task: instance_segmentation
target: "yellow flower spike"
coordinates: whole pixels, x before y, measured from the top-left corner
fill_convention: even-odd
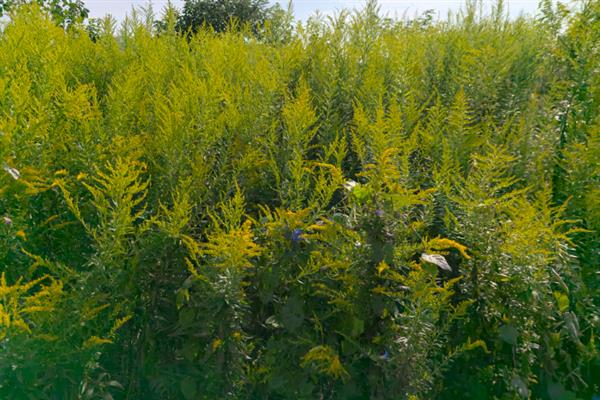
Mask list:
[[[133,317],[130,315],[129,315],[122,318],[116,320],[111,329],[111,334],[113,334],[119,329],[127,322]]]
[[[223,344],[223,341],[219,338],[215,338],[211,344],[211,350],[213,353],[217,351]]]
[[[377,271],[379,276],[380,275],[390,267],[383,261],[377,266]]]
[[[428,248],[435,250],[444,250],[448,249],[453,248],[459,251],[463,257],[467,259],[472,259],[467,253],[467,247],[461,244],[450,239],[437,237],[426,242],[425,245]]]
[[[44,334],[40,334],[35,336],[37,338],[47,342],[52,342],[58,340],[58,337],[54,335]]]
[[[345,369],[342,364],[339,358],[339,356],[335,355],[332,359],[329,366],[326,370],[326,372],[330,374],[332,376],[338,379],[345,379],[349,378],[349,374]]]
[[[104,344],[109,344],[113,343],[112,340],[102,338],[95,336],[93,336],[84,342],[83,346],[84,348],[88,348]]]
[[[16,234],[16,236],[26,241],[27,240],[27,236],[25,232],[21,230],[19,230]]]
[[[76,179],[79,181],[80,181],[86,177],[88,175],[82,172],[81,172],[77,175]]]
[[[20,312],[26,314],[30,314],[40,312],[47,312],[52,311],[55,309],[53,307],[49,306],[43,306],[37,305],[39,306],[34,306],[26,307],[20,310]]]
[[[300,366],[305,367],[312,363],[320,372],[331,376],[335,378],[344,380],[350,377],[349,374],[343,366],[339,357],[335,351],[328,346],[321,345],[312,348],[309,352],[304,355]]]
[[[0,306],[0,326],[2,326],[5,328],[9,328],[11,323],[11,319],[9,314],[3,310],[3,307],[1,303]]]
[[[58,219],[60,217],[57,215],[52,215],[43,222],[42,222],[41,226],[44,226],[49,224],[54,221]]]
[[[57,171],[53,174],[56,176],[61,176],[68,175],[68,171],[66,169],[62,169]]]

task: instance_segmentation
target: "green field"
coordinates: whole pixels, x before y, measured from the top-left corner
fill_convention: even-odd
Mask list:
[[[383,18],[372,1],[361,11],[296,23],[283,18],[254,29],[235,26],[220,34],[204,27],[194,34],[179,34],[172,12],[160,18],[143,12],[117,26],[109,20],[61,27],[37,7],[21,7],[5,20],[0,43],[0,400],[338,399],[591,400],[600,395],[600,1],[593,0],[569,8],[542,0],[538,16],[509,19],[501,4],[485,15],[471,2],[460,13],[438,21],[425,15],[408,21]]]

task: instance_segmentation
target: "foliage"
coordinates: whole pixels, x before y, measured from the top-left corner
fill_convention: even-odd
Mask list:
[[[89,11],[85,6],[83,0],[35,0],[34,2],[47,12],[58,25],[65,28],[72,24],[84,21],[88,17]],[[25,0],[0,0],[0,16],[11,11],[20,6],[32,2]]]
[[[508,19],[500,1],[489,15],[481,15],[470,1],[463,12],[440,22],[427,13],[413,21],[380,17],[375,1],[358,12],[343,11],[327,20],[317,16],[295,26],[289,12],[269,10],[260,2],[243,3],[258,8],[238,21],[242,29],[226,29],[230,11],[202,25],[210,2],[198,2],[200,20],[182,23],[194,5],[189,1],[180,18],[171,6],[158,23],[150,7],[127,18],[119,29],[110,17],[66,30],[47,7],[22,6],[13,11],[0,40],[0,398],[15,399],[480,399],[588,399],[600,392],[599,164],[600,132],[600,1],[586,1],[574,10],[543,0],[538,17]]]
[[[232,21],[241,25],[248,24],[254,31],[264,25],[272,12],[279,9],[277,5],[269,7],[267,0],[186,0],[177,24],[179,30],[185,32],[189,31],[196,32],[204,26],[210,27],[217,32],[222,32],[226,30]]]

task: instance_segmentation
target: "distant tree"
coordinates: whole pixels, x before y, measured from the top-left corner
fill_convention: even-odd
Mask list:
[[[179,31],[185,32],[189,30],[194,33],[203,25],[210,26],[217,32],[225,31],[232,19],[241,25],[249,24],[255,32],[262,26],[269,17],[275,7],[268,7],[268,0],[186,0],[184,7],[179,17],[177,27]]]
[[[74,23],[81,22],[87,18],[89,14],[89,10],[85,6],[82,0],[0,0],[0,16],[4,15],[16,7],[27,4],[38,4],[43,10],[47,11],[58,25],[65,28]]]

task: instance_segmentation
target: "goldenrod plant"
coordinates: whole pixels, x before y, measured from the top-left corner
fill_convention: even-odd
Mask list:
[[[289,11],[272,12],[264,23],[199,26],[181,32],[177,11],[170,5],[159,19],[148,6],[119,23],[110,18],[64,25],[36,1],[13,7],[0,32],[0,399],[282,399],[519,399],[578,400],[600,395],[600,111],[600,1],[585,0],[570,6],[543,0],[536,15],[509,18],[504,2],[498,0],[487,14],[479,1],[467,1],[462,11],[437,19],[429,12],[410,20],[385,17],[373,0],[361,9],[294,22]]]

